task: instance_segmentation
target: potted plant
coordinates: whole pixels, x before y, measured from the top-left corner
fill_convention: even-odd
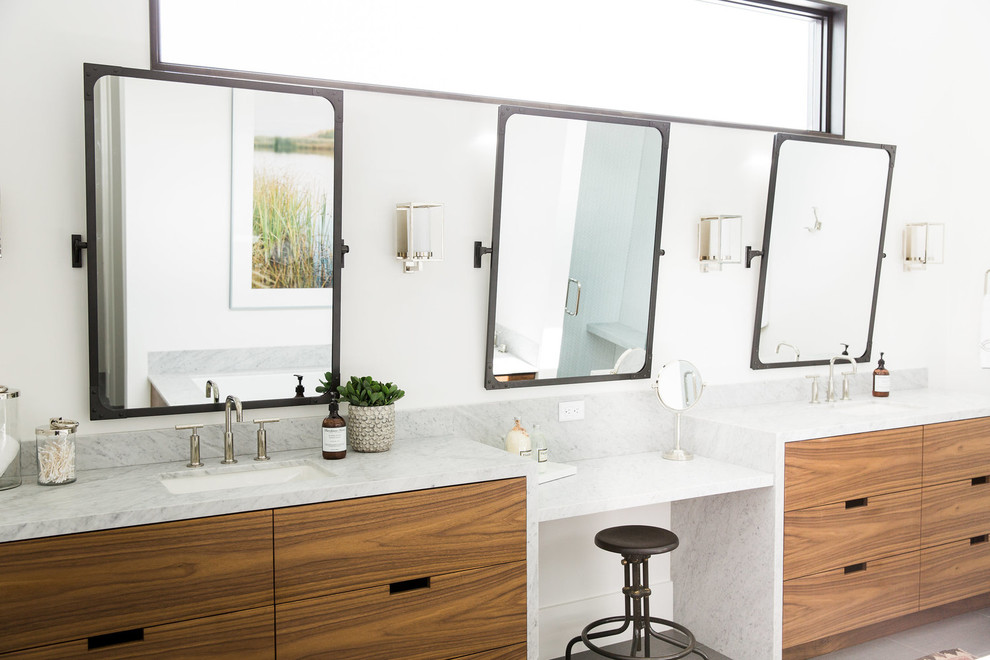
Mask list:
[[[349,381],[336,388],[342,398],[349,403],[347,419],[348,425],[348,440],[353,450],[361,452],[377,452],[388,451],[393,445],[395,434],[395,421],[394,402],[403,397],[405,392],[392,383],[382,383],[367,376],[359,378],[352,375]]]

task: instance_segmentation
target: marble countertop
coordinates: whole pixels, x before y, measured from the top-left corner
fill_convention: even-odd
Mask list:
[[[773,474],[699,456],[689,461],[672,461],[663,459],[660,452],[597,458],[568,462],[577,467],[576,475],[540,485],[538,491],[538,515],[541,522],[600,512],[772,486]]]
[[[849,401],[840,401],[832,403],[784,402],[725,408],[697,409],[684,414],[684,420],[703,421],[772,434],[779,441],[783,442],[929,424],[980,417],[990,416],[990,393],[966,392],[926,389],[893,391],[888,398],[861,396]]]
[[[349,451],[345,460],[323,461],[317,448],[273,453],[270,465],[290,461],[309,460],[331,473],[324,479],[181,494],[171,494],[161,482],[161,475],[187,470],[184,463],[157,463],[77,472],[77,482],[60,486],[40,486],[26,479],[21,486],[0,492],[0,542],[272,508],[524,476],[536,476],[536,462],[472,441],[443,436],[398,442],[389,452],[365,454]],[[247,457],[238,456],[239,463],[230,469],[244,469],[259,465]],[[217,472],[228,467],[208,463],[207,469]]]

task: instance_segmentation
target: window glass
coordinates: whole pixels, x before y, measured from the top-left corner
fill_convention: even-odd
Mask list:
[[[777,10],[715,0],[612,0],[608,3],[560,0],[286,0],[157,0],[159,15],[159,65],[192,66],[324,79],[343,87],[349,84],[381,86],[396,91],[443,93],[499,101],[541,103],[805,130],[821,130],[822,17],[809,12]]]

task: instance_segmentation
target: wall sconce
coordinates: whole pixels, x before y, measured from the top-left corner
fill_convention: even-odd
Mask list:
[[[741,230],[742,216],[736,215],[720,215],[701,218],[699,224],[699,259],[702,273],[714,270],[721,271],[723,264],[736,264],[741,263]]]
[[[904,262],[905,270],[924,270],[927,264],[942,264],[944,253],[944,224],[915,223],[906,225],[904,232]]]
[[[396,258],[403,262],[404,273],[418,272],[425,261],[443,261],[444,205],[439,203],[410,202],[396,205]]]

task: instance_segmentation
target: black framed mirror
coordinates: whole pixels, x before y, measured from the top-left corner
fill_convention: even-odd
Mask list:
[[[830,358],[844,353],[859,362],[870,361],[886,225],[896,147],[807,135],[779,134],[775,136],[769,188],[751,358],[752,369],[794,367],[827,364]]]
[[[669,128],[668,122],[502,105],[499,111],[485,381],[487,389],[650,377]]]
[[[246,408],[304,405],[326,400],[314,391],[325,371],[339,375],[340,274],[345,247],[341,238],[342,93],[337,90],[84,64],[87,205],[87,248],[91,419],[99,419],[222,410],[226,395],[238,396]]]

